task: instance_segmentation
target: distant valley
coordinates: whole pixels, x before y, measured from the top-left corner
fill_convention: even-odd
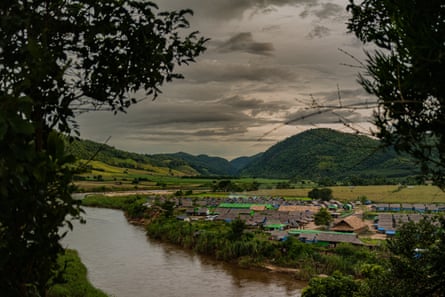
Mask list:
[[[293,136],[277,143],[264,152],[253,156],[243,156],[230,161],[223,158],[204,155],[195,156],[184,152],[180,152],[172,154],[139,154],[116,149],[110,146],[93,142],[88,140],[76,140],[69,145],[70,151],[78,158],[82,160],[94,160],[116,167],[138,169],[154,175],[229,177],[249,177],[291,179],[332,180],[363,179],[386,180],[413,177],[418,174],[418,170],[413,161],[408,157],[399,155],[392,149],[382,149],[379,141],[365,136],[345,133],[330,129],[312,129]]]

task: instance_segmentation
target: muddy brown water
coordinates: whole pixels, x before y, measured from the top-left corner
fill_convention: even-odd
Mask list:
[[[74,231],[69,233],[62,241],[63,246],[77,250],[83,262],[88,267],[88,277],[94,285],[112,296],[121,297],[143,297],[147,296],[176,297],[198,296],[219,297],[226,296],[249,297],[263,297],[300,296],[305,283],[297,281],[290,277],[275,273],[250,270],[244,269],[197,255],[191,251],[184,250],[171,245],[150,240],[145,234],[143,228],[131,225],[126,220],[121,211],[97,208],[85,208],[87,224],[82,225],[75,222]]]

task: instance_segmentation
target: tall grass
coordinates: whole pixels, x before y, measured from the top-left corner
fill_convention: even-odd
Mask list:
[[[148,201],[143,197],[138,195],[120,196],[112,196],[112,197],[101,195],[91,195],[82,200],[82,205],[84,206],[99,207],[116,209],[120,209],[127,213],[130,217],[135,218],[139,218],[143,216],[146,208],[142,205]]]
[[[58,262],[62,270],[65,266],[65,271],[59,271],[59,277],[53,281],[57,282],[50,287],[47,293],[47,297],[105,297],[109,296],[102,291],[92,286],[92,285],[87,278],[87,269],[81,262],[77,252],[73,250],[66,250],[64,255],[59,256]]]

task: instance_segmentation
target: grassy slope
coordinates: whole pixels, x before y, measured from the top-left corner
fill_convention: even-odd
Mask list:
[[[65,255],[59,257],[58,261],[61,267],[65,267],[64,266],[66,262],[66,270],[63,276],[65,283],[55,285],[50,288],[47,294],[48,297],[64,297],[68,296],[77,297],[108,297],[105,293],[100,290],[93,287],[87,278],[87,271],[86,267],[82,264],[80,259],[76,251],[72,250],[66,250]]]

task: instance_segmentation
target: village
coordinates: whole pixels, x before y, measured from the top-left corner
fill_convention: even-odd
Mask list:
[[[402,224],[410,221],[417,222],[426,216],[430,216],[438,213],[445,212],[445,204],[373,204],[371,200],[364,203],[360,201],[344,203],[337,200],[324,201],[318,200],[287,200],[281,197],[230,197],[225,199],[209,197],[195,199],[184,197],[167,198],[158,196],[149,198],[149,203],[172,201],[180,214],[175,217],[179,220],[192,221],[201,220],[231,222],[238,219],[243,221],[247,229],[260,229],[270,234],[270,240],[284,241],[290,236],[296,237],[303,242],[320,246],[333,247],[340,243],[349,243],[355,245],[369,245],[361,239],[376,239],[383,240],[395,235],[398,227]],[[323,208],[327,209],[332,219],[329,226],[323,225],[319,226],[314,223],[314,215]]]

